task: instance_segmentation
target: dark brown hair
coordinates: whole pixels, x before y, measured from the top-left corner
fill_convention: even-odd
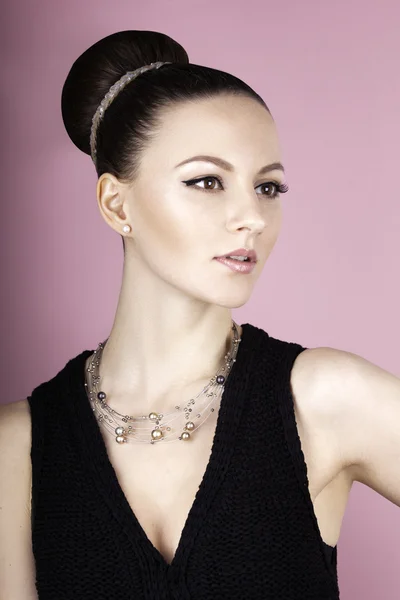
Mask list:
[[[168,36],[159,32],[127,30],[109,35],[88,48],[72,65],[62,90],[62,116],[69,137],[79,149],[90,155],[90,133],[93,115],[110,87],[127,72],[156,61],[168,61],[172,63],[142,74],[124,88],[105,112],[97,132],[97,151],[96,168],[98,176],[108,171],[122,181],[131,181],[138,171],[141,154],[156,133],[159,126],[162,109],[176,103],[225,94],[243,95],[253,98],[269,110],[262,98],[248,85],[233,75],[212,68],[189,63],[188,55],[182,46]]]

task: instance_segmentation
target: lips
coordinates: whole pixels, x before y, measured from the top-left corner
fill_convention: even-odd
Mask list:
[[[249,262],[257,262],[257,255],[255,251],[250,249],[250,250],[244,248],[240,248],[240,249],[233,250],[230,252],[220,256],[214,258],[232,258],[236,256],[245,257],[247,257]]]
[[[249,260],[244,260],[234,259],[227,257],[215,257],[214,260],[227,267],[232,271],[241,274],[248,274],[252,273],[256,266],[256,262],[253,262]]]

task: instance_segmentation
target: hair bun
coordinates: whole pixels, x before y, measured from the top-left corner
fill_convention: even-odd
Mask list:
[[[126,73],[151,63],[159,61],[188,64],[189,60],[187,53],[181,45],[165,34],[157,32],[137,30],[129,30],[115,33],[103,38],[91,46],[76,59],[68,74],[62,90],[61,107],[63,120],[67,133],[74,144],[81,150],[90,155],[90,135],[92,119],[98,106],[112,85]]]

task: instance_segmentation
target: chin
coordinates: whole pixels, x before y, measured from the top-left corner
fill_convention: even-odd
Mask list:
[[[250,291],[248,290],[240,292],[234,292],[227,290],[218,294],[213,294],[209,301],[211,305],[212,304],[222,307],[226,308],[231,309],[239,308],[243,306],[247,303],[251,296],[252,288]]]

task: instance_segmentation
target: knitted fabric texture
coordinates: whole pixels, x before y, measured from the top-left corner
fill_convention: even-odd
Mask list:
[[[221,400],[210,458],[183,530],[173,561],[170,565],[149,540],[125,497],[107,453],[103,437],[86,395],[84,369],[86,360],[93,350],[86,350],[70,360],[56,376],[35,388],[29,398],[32,421],[32,543],[36,566],[36,585],[40,600],[110,600],[120,598],[127,600],[257,600],[339,600],[337,572],[337,549],[326,545],[322,540],[309,492],[307,470],[296,425],[290,376],[295,359],[305,348],[296,343],[277,340],[252,324],[244,324],[237,358],[227,379]]]

